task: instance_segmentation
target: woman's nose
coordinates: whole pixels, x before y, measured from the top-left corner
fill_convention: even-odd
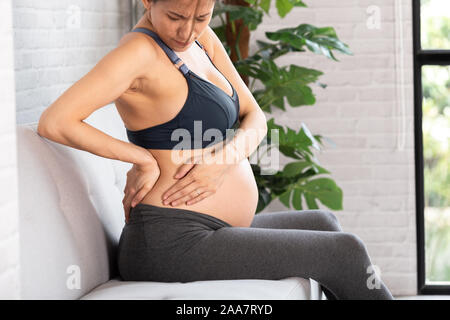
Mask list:
[[[195,22],[191,20],[192,21],[187,21],[178,31],[178,39],[180,39],[180,41],[186,42],[190,41],[194,32]]]

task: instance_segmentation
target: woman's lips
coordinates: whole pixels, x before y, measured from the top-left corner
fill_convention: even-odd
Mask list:
[[[186,43],[184,42],[180,42],[176,40],[173,41],[177,42],[175,43],[181,47],[185,47],[186,45]]]

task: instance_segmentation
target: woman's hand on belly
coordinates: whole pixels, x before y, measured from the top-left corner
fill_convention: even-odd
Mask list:
[[[172,165],[167,158],[159,157],[158,160],[161,170],[161,174],[156,184],[142,201],[142,203],[169,208],[177,208],[191,210],[212,215],[229,223],[234,226],[249,226],[256,209],[258,201],[258,190],[251,166],[247,159],[242,160],[238,165],[232,166],[232,169],[226,172],[226,178],[218,191],[214,194],[192,205],[188,205],[181,203],[174,207],[170,205],[164,205],[162,202],[162,195],[178,181],[174,177],[179,166]]]
[[[184,203],[191,205],[200,201],[215,193],[220,187],[225,179],[225,175],[235,164],[231,163],[231,164],[224,163],[211,154],[209,156],[202,159],[201,161],[195,160],[183,165],[177,170],[177,175],[174,177],[179,179],[175,184],[170,187],[167,191],[162,194],[163,205],[171,204],[173,206]]]

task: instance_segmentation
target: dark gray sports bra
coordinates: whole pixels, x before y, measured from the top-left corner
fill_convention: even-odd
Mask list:
[[[239,125],[239,112],[240,108],[238,95],[232,84],[227,80],[232,88],[233,92],[232,98],[223,90],[212,83],[200,77],[193,72],[184,63],[178,68],[186,78],[188,86],[188,96],[183,106],[177,115],[167,122],[144,129],[135,131],[126,129],[128,139],[132,143],[148,149],[193,149],[206,148],[229,138],[234,134]],[[182,60],[167,46],[155,32],[145,28],[135,28],[132,32],[142,32],[152,37],[165,52],[172,62],[176,64]],[[219,71],[201,44],[196,40],[195,42],[202,48],[215,68]],[[177,129],[185,129],[175,131]]]

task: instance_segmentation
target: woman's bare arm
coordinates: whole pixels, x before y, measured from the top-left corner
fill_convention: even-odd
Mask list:
[[[141,165],[154,164],[156,160],[149,151],[141,147],[112,137],[88,124],[83,121],[96,110],[107,105],[115,100],[130,87],[134,80],[143,77],[146,69],[155,61],[156,53],[151,43],[143,37],[136,37],[125,42],[123,43],[103,57],[88,73],[68,89],[51,105],[41,115],[38,126],[38,134],[50,140],[103,157]]]
[[[230,140],[218,145],[218,149],[216,154],[217,158],[232,164],[237,163],[253,154],[266,135],[268,130],[266,117],[254,97],[234,66],[221,41],[212,29],[208,25],[205,36],[208,42],[208,46],[212,52],[211,56],[214,63],[228,79],[233,85],[239,96],[240,110],[239,115],[240,125],[234,136]]]

